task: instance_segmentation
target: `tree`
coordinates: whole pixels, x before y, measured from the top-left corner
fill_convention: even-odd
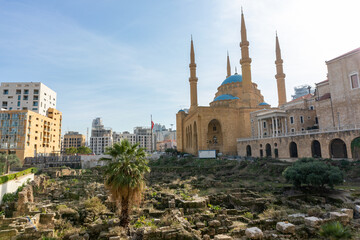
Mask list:
[[[334,184],[335,185],[343,183],[343,174],[339,168],[329,165],[322,161],[311,159],[313,158],[303,158],[294,163],[291,167],[289,167],[283,172],[283,176],[285,177],[287,181],[293,183],[295,187],[299,187],[303,184],[314,186],[326,187],[324,186],[327,185],[333,188]]]
[[[146,153],[144,148],[139,148],[137,144],[132,145],[126,140],[124,140],[119,143],[114,144],[113,146],[106,149],[106,154],[112,157],[110,158],[103,158],[104,161],[108,161],[108,163],[105,167],[105,187],[110,190],[112,197],[117,203],[121,205],[120,226],[127,227],[129,223],[129,214],[132,206],[140,203],[142,192],[145,186],[145,179],[144,175],[150,171],[146,157]]]
[[[70,147],[65,149],[65,153],[68,155],[75,155],[77,152],[77,148],[73,147]]]
[[[89,147],[83,146],[81,146],[77,148],[77,153],[80,154],[91,154],[92,152],[92,151]]]
[[[11,167],[20,167],[22,166],[21,162],[18,157],[14,154],[0,154],[0,166],[2,170],[1,169],[1,174],[5,172],[5,174],[9,173]]]

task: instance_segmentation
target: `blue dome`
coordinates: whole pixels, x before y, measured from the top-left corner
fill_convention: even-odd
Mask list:
[[[229,94],[223,94],[225,95],[221,95],[215,98],[214,101],[228,100],[239,99],[239,98]]]
[[[178,113],[181,112],[185,112],[185,111],[181,109],[181,110],[178,111]]]
[[[264,102],[263,102],[259,104],[259,106],[270,105],[268,103]]]
[[[233,75],[227,78],[223,81],[221,85],[222,85],[235,82],[242,82],[242,75],[236,74]]]

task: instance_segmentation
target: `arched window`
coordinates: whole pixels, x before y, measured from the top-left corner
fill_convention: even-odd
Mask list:
[[[352,155],[353,160],[360,160],[360,137],[355,138],[351,143],[351,147]]]
[[[322,157],[321,152],[321,146],[319,141],[315,140],[313,140],[311,145],[312,155],[313,158],[320,158]]]
[[[246,155],[247,157],[251,157],[252,155],[251,150],[251,146],[249,145],[247,145],[246,150]]]
[[[330,154],[331,158],[347,158],[347,154],[346,145],[344,141],[340,139],[333,139],[330,144]]]
[[[297,158],[298,156],[297,144],[295,142],[291,142],[289,146],[290,158]]]
[[[271,149],[271,145],[270,144],[266,144],[266,148],[265,146],[266,150],[266,157],[271,157],[272,155]]]

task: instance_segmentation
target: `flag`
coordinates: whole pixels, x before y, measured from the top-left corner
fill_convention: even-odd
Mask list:
[[[153,130],[154,124],[153,120],[152,122],[151,120],[151,130]]]

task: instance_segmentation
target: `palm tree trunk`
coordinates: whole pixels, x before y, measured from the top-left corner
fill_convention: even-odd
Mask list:
[[[130,198],[126,197],[122,199],[121,204],[121,211],[120,222],[120,226],[125,227],[125,228],[128,227],[130,221],[129,220],[129,199]]]

